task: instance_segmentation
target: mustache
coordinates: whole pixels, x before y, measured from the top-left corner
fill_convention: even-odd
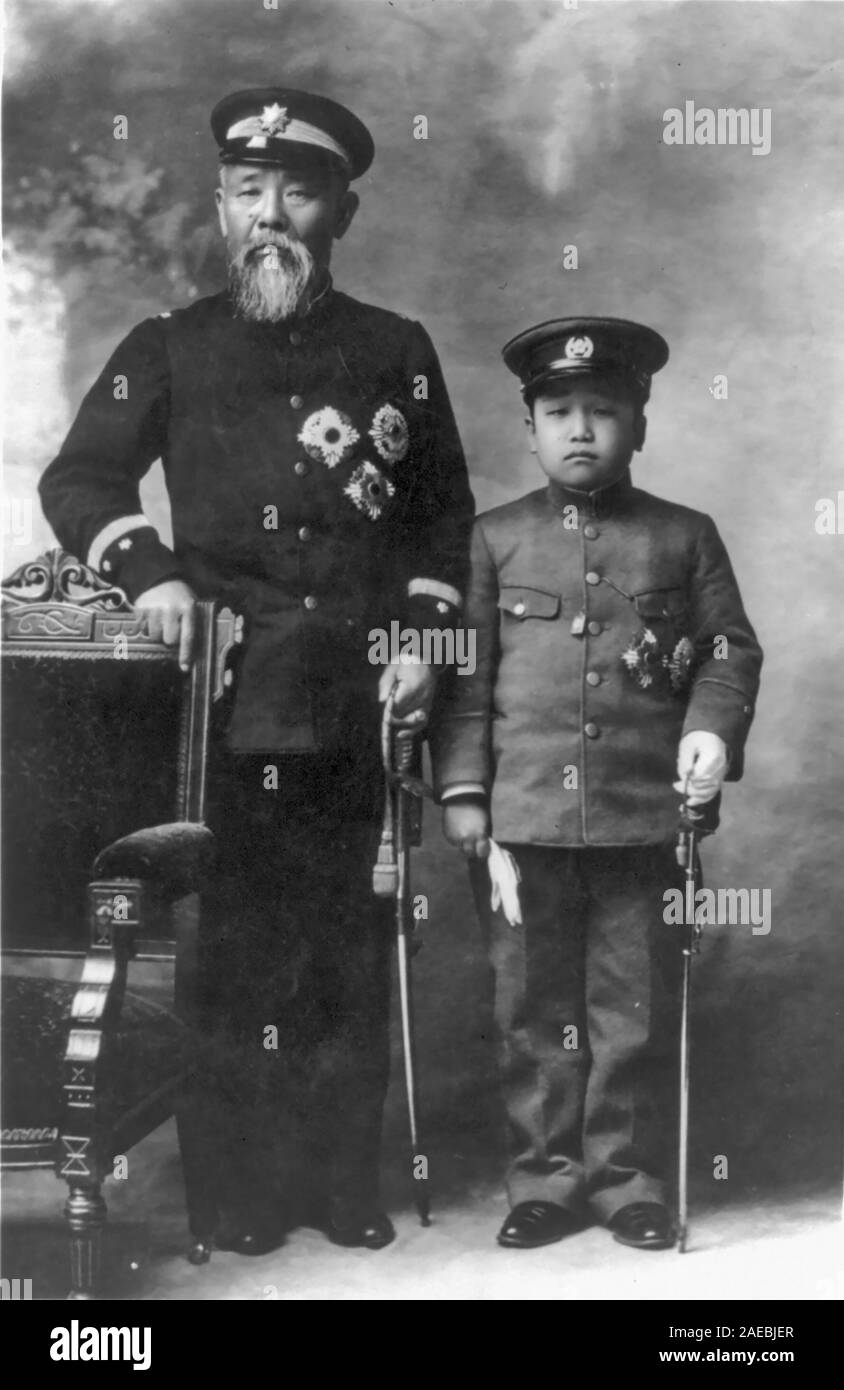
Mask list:
[[[269,249],[274,249],[280,252],[283,258],[298,260],[302,252],[303,244],[299,239],[280,235],[263,236],[260,240],[251,241],[241,248],[231,259],[233,264],[253,264]]]

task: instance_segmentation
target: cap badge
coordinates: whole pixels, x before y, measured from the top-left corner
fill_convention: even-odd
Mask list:
[[[291,122],[292,118],[288,116],[287,109],[274,102],[273,106],[264,106],[260,120],[260,129],[270,135],[276,135],[283,134]]]
[[[582,360],[591,358],[594,351],[594,346],[592,341],[588,336],[570,337],[566,342],[564,349],[565,358],[569,360]]]

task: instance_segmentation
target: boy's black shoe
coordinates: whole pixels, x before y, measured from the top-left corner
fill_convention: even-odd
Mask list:
[[[498,1244],[508,1248],[534,1248],[556,1242],[581,1229],[583,1225],[582,1219],[569,1210],[549,1201],[532,1201],[518,1204],[511,1212],[498,1233]]]
[[[675,1245],[676,1235],[670,1215],[665,1207],[658,1203],[638,1202],[619,1209],[607,1224],[617,1242],[639,1249],[668,1249]]]

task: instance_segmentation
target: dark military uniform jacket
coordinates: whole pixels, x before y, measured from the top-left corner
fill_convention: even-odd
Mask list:
[[[132,598],[168,578],[181,577],[201,596],[224,599],[247,617],[247,641],[229,736],[235,750],[315,749],[347,738],[350,723],[374,718],[379,669],[368,662],[369,630],[394,620],[442,628],[455,621],[465,577],[473,505],[458,435],[434,348],[421,325],[328,288],[304,317],[272,326],[236,318],[227,292],[139,324],[120,345],[86,397],[63,448],[40,482],[44,511],[61,544],[122,586]],[[141,513],[138,483],[156,458],[163,461],[172,514],[174,551],[164,547]]]
[[[439,795],[479,792],[491,800],[493,835],[504,841],[575,847],[660,843],[676,834],[678,799],[673,789],[678,743],[683,733],[705,729],[721,736],[730,751],[729,780],[738,780],[758,686],[762,653],[745,613],[726,550],[710,517],[636,489],[627,474],[610,488],[587,496],[553,485],[482,515],[475,526],[465,624],[477,632],[476,671],[456,677],[434,733],[435,778]]]

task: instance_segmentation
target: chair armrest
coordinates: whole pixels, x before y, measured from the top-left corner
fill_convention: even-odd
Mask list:
[[[116,841],[100,852],[94,863],[93,874],[96,880],[134,878],[153,884],[160,893],[169,897],[178,897],[198,890],[213,864],[215,844],[213,833],[206,825],[196,822],[175,822],[142,829]]]

